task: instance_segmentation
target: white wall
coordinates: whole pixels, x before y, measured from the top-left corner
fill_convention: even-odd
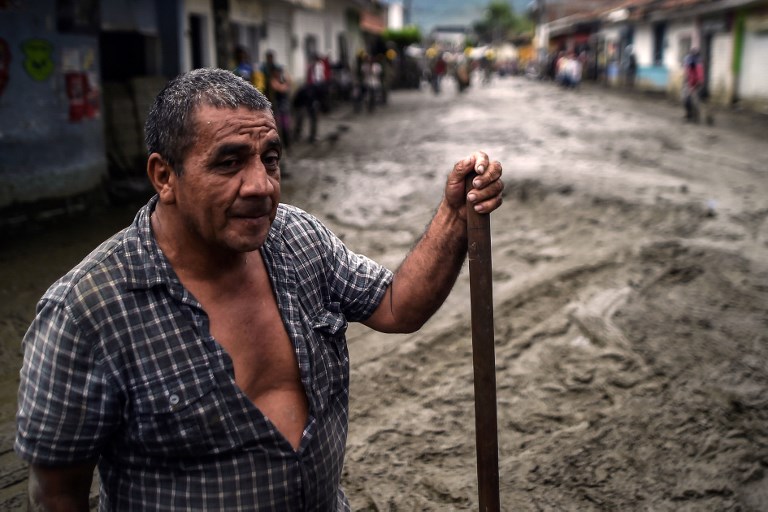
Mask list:
[[[324,12],[325,18],[325,27],[327,32],[326,37],[330,38],[328,49],[329,57],[332,62],[338,60],[341,56],[341,49],[339,43],[339,35],[347,32],[345,9],[346,5],[343,1],[326,1],[326,8]],[[354,55],[354,48],[349,48],[350,53]],[[349,36],[347,37],[349,43]]]
[[[709,85],[710,96],[713,102],[725,104],[729,103],[733,95],[734,83],[732,69],[733,41],[732,33],[719,33],[713,36],[710,62],[711,66],[709,73],[710,80]]]
[[[325,39],[325,20],[322,12],[310,10],[298,9],[294,12],[292,20],[293,24],[293,32],[296,39],[296,46],[293,50],[293,58],[300,72],[296,79],[297,82],[305,82],[305,73],[308,63],[305,53],[305,41],[309,36],[313,36],[317,42],[317,51],[321,54],[327,53],[327,47],[328,43]]]
[[[683,40],[690,39],[695,47],[700,45],[696,38],[697,31],[693,20],[684,20],[669,23],[667,30],[666,41],[666,48],[664,49],[663,64],[669,70],[671,75],[682,70],[682,63],[688,49],[680,47]]]
[[[638,67],[647,67],[653,65],[653,33],[651,25],[645,24],[639,24],[635,27],[634,40],[634,48]]]
[[[768,53],[768,31],[754,31],[746,30],[744,34],[743,57],[738,91],[740,99],[764,101],[768,100],[768,69],[766,57]]]
[[[213,22],[213,15],[210,0],[185,0],[183,12],[182,29],[182,34],[183,40],[181,70],[188,71],[192,69],[191,41],[189,19],[190,14],[200,15],[203,21],[202,48],[202,52],[203,66],[207,67],[213,65],[215,61],[215,44]]]
[[[284,66],[293,78],[294,82],[298,79],[303,79],[303,67],[298,67],[293,55],[292,44],[292,7],[282,2],[277,2],[271,1],[266,3],[266,12],[264,13],[267,26],[267,36],[261,43],[261,60],[265,51],[270,50],[275,52],[276,62]]]

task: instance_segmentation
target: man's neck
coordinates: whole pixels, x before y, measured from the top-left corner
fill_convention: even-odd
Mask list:
[[[239,252],[205,244],[202,240],[192,235],[178,220],[174,215],[164,209],[162,204],[158,204],[150,219],[153,234],[159,247],[179,277],[194,280],[205,280],[218,281],[230,279],[238,280],[248,268],[248,260],[260,254]]]

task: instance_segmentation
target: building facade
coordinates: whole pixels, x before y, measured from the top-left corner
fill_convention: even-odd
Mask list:
[[[386,26],[386,5],[374,0],[27,0],[23,2],[0,2],[0,225],[55,210],[71,208],[76,197],[88,201],[95,193],[128,194],[138,180],[145,184],[143,126],[149,105],[166,81],[181,72],[202,67],[235,68],[234,50],[238,45],[246,48],[255,64],[263,60],[265,51],[272,50],[294,79],[296,87],[303,82],[309,55],[317,53],[340,65],[352,66],[355,54],[372,43]]]
[[[768,109],[768,29],[768,0],[617,0],[596,10],[592,4],[586,9],[558,19],[541,18],[537,29],[536,40],[544,54],[581,47],[588,53],[588,62],[595,64],[594,78],[612,86],[626,86],[628,55],[633,53],[637,63],[637,72],[633,85],[641,89],[664,92],[672,96],[679,95],[683,78],[683,59],[691,48],[698,48],[703,58],[706,72],[706,89],[713,103],[724,105],[740,104],[759,110]]]

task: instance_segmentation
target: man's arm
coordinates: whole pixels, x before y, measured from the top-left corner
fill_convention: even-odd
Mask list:
[[[95,465],[95,461],[81,464],[68,466],[44,466],[36,464],[31,464],[29,474],[29,512],[89,512],[89,496]]]
[[[466,212],[466,199],[470,200],[476,211],[487,214],[499,207],[502,201],[501,194],[504,185],[500,179],[502,170],[499,162],[490,162],[486,153],[477,152],[461,161],[457,162],[447,180],[445,195],[425,232],[398,269],[381,303],[368,320],[362,323],[380,332],[412,332],[417,330],[437,311],[449,294],[463,265],[467,253]],[[478,174],[469,193],[465,195],[465,179],[473,170]]]

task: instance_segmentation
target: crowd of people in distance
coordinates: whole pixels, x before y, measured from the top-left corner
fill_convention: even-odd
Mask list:
[[[318,118],[320,114],[330,112],[334,101],[339,99],[352,101],[355,112],[360,112],[364,107],[371,113],[377,105],[386,103],[387,96],[386,69],[386,56],[381,55],[373,56],[362,50],[358,52],[354,71],[345,64],[332,64],[327,57],[316,53],[310,54],[303,79],[294,81],[283,65],[278,62],[274,51],[268,49],[262,63],[254,62],[246,49],[239,46],[234,52],[235,64],[233,72],[251,83],[268,98],[272,105],[283,146],[288,149],[293,142],[305,140],[310,143],[316,143],[318,135]],[[305,125],[307,129],[305,138],[304,133]]]
[[[582,80],[582,76],[586,57],[586,53],[582,52],[578,55],[573,51],[561,51],[552,56],[549,61],[548,68],[548,77],[565,88],[575,89],[579,86]]]

